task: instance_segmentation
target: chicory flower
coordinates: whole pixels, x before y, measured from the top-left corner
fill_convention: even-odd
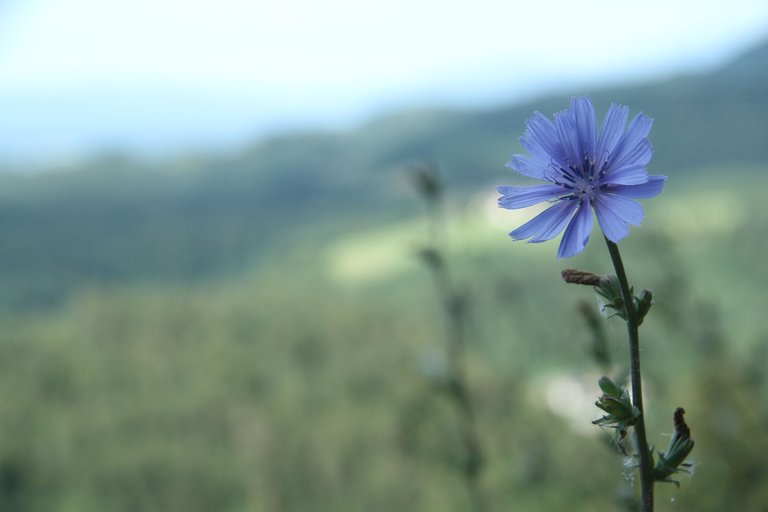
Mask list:
[[[514,155],[506,166],[524,176],[548,182],[544,185],[524,187],[504,186],[496,188],[502,196],[498,201],[500,208],[519,209],[546,201],[553,203],[550,207],[511,233],[512,238],[536,243],[550,240],[565,230],[558,251],[558,258],[567,258],[582,252],[588,243],[593,224],[592,209],[605,236],[615,244],[629,234],[629,224],[640,225],[644,216],[643,207],[633,199],[654,197],[661,193],[666,176],[648,176],[646,167],[654,153],[647,137],[653,120],[640,112],[627,126],[628,107],[614,103],[609,108],[599,131],[597,126],[593,105],[587,97],[574,97],[570,109],[555,114],[554,122],[537,111],[527,122],[527,130],[519,140],[530,155]]]

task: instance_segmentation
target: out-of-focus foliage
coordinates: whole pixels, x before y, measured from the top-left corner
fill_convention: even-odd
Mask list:
[[[461,454],[451,405],[434,390],[444,335],[438,302],[415,255],[426,235],[417,201],[397,168],[411,160],[431,159],[445,168],[453,202],[447,218],[451,267],[470,298],[469,380],[487,464],[482,483],[494,510],[619,510],[629,492],[611,434],[594,427],[600,370],[591,356],[591,337],[576,306],[591,291],[562,284],[553,244],[517,245],[503,235],[517,223],[507,211],[489,221],[486,210],[494,210],[493,184],[509,181],[502,168],[531,105],[497,112],[416,114],[379,121],[354,134],[292,136],[264,143],[236,158],[179,162],[176,168],[152,169],[114,158],[77,172],[0,179],[0,431],[0,509],[14,511],[310,511],[466,511],[467,499],[454,469]],[[647,220],[621,246],[634,286],[653,289],[656,304],[643,324],[642,339],[650,441],[662,450],[668,445],[673,410],[683,405],[695,442],[695,477],[658,488],[658,510],[762,510],[768,508],[768,400],[764,367],[768,334],[764,319],[764,283],[768,282],[765,132],[765,72],[745,72],[766,59],[764,49],[716,73],[642,88],[592,94],[598,104],[614,99],[656,115],[654,172],[671,176],[663,196],[647,206]],[[567,264],[602,274],[610,271],[609,259],[598,243]],[[623,325],[616,319],[607,321],[606,342],[613,361],[626,361]],[[560,98],[536,103],[546,113],[567,104]]]
[[[411,252],[422,239],[424,225],[409,221],[354,235],[300,243],[276,265],[252,272],[245,278],[179,286],[147,285],[119,290],[94,290],[78,295],[57,313],[7,317],[0,324],[0,497],[5,510],[340,510],[466,510],[467,500],[454,468],[460,451],[452,408],[431,386],[440,371],[443,335],[439,308],[427,275]],[[762,192],[751,177],[725,194],[712,179],[682,192],[672,187],[649,208],[649,219],[623,245],[630,277],[655,290],[658,303],[644,323],[643,341],[651,442],[661,449],[667,445],[672,410],[683,405],[696,442],[694,478],[683,477],[680,492],[671,485],[659,487],[659,510],[759,510],[768,506],[765,421],[768,416],[762,352],[767,334],[760,305],[764,264],[751,258],[768,250],[768,212],[757,199]],[[453,265],[471,295],[472,318],[469,375],[488,464],[483,486],[495,510],[611,510],[628,491],[611,434],[589,424],[601,414],[592,404],[599,394],[597,367],[590,356],[590,334],[584,327],[576,305],[590,290],[562,284],[552,246],[513,244],[468,206],[449,216]],[[397,254],[392,267],[374,262],[373,274],[352,270],[367,253],[366,236]],[[620,320],[611,320],[607,334],[614,360],[625,361],[625,338]],[[611,268],[598,243],[573,263],[598,272]],[[692,222],[686,235],[671,239],[677,222]]]

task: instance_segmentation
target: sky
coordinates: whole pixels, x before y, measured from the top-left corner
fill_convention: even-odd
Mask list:
[[[234,147],[271,132],[312,127],[348,127],[389,110],[422,106],[487,107],[555,91],[581,93],[595,84],[628,82],[706,69],[768,37],[768,3],[763,0],[669,0],[572,2],[567,0],[507,1],[401,0],[372,1],[358,0],[205,0],[0,0],[0,138],[7,154],[15,158],[59,158],[105,149],[170,152],[189,147]]]

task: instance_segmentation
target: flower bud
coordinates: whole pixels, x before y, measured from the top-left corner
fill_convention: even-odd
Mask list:
[[[638,325],[641,325],[646,315],[650,309],[653,304],[653,295],[651,290],[645,289],[641,291],[639,296],[635,298],[636,314]]]
[[[561,271],[561,276],[566,283],[575,284],[594,286],[599,286],[601,282],[601,276],[589,272],[576,269],[569,268]]]
[[[436,169],[430,166],[424,165],[412,168],[410,175],[411,183],[417,192],[428,201],[435,201],[441,194],[442,188],[438,173]]]
[[[422,249],[418,251],[417,255],[422,261],[426,266],[434,270],[444,267],[444,261],[442,255],[437,250],[433,248],[428,247]]]
[[[616,429],[616,434],[617,442],[621,440],[626,434],[628,428],[634,425],[640,413],[637,408],[632,405],[628,392],[620,386],[614,383],[610,378],[603,376],[599,381],[599,385],[603,393],[598,399],[595,405],[606,413],[603,417],[591,422],[596,425]]]
[[[595,289],[600,296],[604,299],[603,310],[614,310],[610,316],[617,315],[626,321],[627,317],[622,294],[618,279],[614,274],[602,277],[600,283]],[[653,294],[651,290],[646,289],[642,290],[639,296],[634,296],[634,288],[630,286],[630,292],[634,301],[636,319],[638,325],[642,324],[645,317],[653,304]]]
[[[603,298],[603,310],[614,310],[610,316],[616,315],[626,320],[626,316],[623,298],[618,278],[614,275],[608,275],[603,278],[600,283],[595,289],[598,294]]]
[[[675,431],[671,439],[670,444],[666,453],[658,452],[659,460],[653,469],[654,480],[673,483],[679,487],[679,482],[673,480],[669,477],[675,473],[684,472],[688,472],[692,464],[684,462],[694,447],[694,442],[690,436],[690,430],[684,419],[685,410],[679,406],[674,413],[673,419],[675,427]]]

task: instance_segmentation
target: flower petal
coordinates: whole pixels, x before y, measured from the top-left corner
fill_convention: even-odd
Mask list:
[[[630,198],[650,198],[655,197],[661,193],[667,177],[665,176],[654,175],[648,177],[648,182],[634,185],[609,185],[605,190],[612,194],[615,194]]]
[[[577,165],[581,163],[584,157],[580,155],[579,138],[575,122],[571,111],[565,110],[555,114],[555,124],[558,138],[564,150],[567,163],[573,165]]]
[[[545,116],[539,112],[535,112],[532,117],[527,120],[526,125],[526,131],[520,139],[521,143],[526,150],[542,159],[547,160],[554,159],[555,161],[562,162],[565,156],[564,151],[559,141],[556,129],[553,123]]]
[[[625,196],[621,195],[603,192],[599,194],[602,205],[625,222],[638,226],[641,224],[644,217],[644,211],[641,205],[635,201]]]
[[[553,238],[562,231],[571,216],[577,205],[576,201],[561,201],[552,206],[518,228],[508,234],[516,240],[521,240],[534,237],[530,242],[542,242]]]
[[[572,100],[573,117],[577,131],[578,141],[578,154],[579,158],[578,162],[582,162],[586,156],[592,157],[595,153],[596,145],[597,133],[594,107],[588,98],[584,97],[574,97]]]
[[[549,164],[535,157],[516,154],[507,162],[506,167],[524,176],[541,180],[547,180],[546,176],[551,175],[553,171],[549,166]]]
[[[569,258],[583,251],[589,240],[593,222],[591,209],[588,202],[583,201],[579,204],[578,211],[566,228],[558,250],[558,259]]]
[[[538,185],[540,186],[521,187],[503,186],[497,187],[497,191],[503,196],[498,199],[498,205],[503,208],[508,209],[516,209],[528,207],[570,192],[569,190],[557,185]]]
[[[651,118],[639,112],[628,126],[627,130],[618,142],[609,157],[608,166],[612,167],[617,162],[622,162],[627,153],[631,152],[641,141],[647,137],[653,123]]]
[[[623,167],[640,165],[645,167],[650,161],[653,154],[653,150],[650,141],[647,139],[642,139],[635,147],[628,151],[624,152],[621,158],[614,158],[611,162],[609,167],[606,171],[606,176],[621,169]]]
[[[578,202],[574,200],[562,201],[565,205],[545,228],[529,240],[530,243],[538,243],[550,240],[562,232],[572,217],[573,213],[578,208]]]
[[[598,162],[603,163],[614,149],[623,134],[628,118],[628,107],[623,105],[612,103],[609,108],[604,118],[594,157]]]
[[[606,237],[614,243],[618,242],[627,236],[629,232],[629,225],[617,215],[612,208],[609,207],[603,196],[599,195],[594,198],[594,207],[597,218],[602,231]]]
[[[648,179],[647,171],[645,165],[636,165],[634,166],[626,166],[618,170],[614,171],[600,179],[599,184],[601,186],[620,185],[636,185],[646,183]]]

